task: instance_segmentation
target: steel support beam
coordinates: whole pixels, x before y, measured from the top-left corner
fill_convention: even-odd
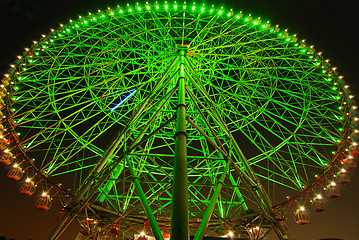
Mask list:
[[[54,240],[58,239],[65,230],[71,223],[88,202],[95,193],[102,183],[112,175],[112,171],[106,175],[105,179],[102,179],[101,184],[97,186],[95,180],[100,174],[109,161],[113,156],[118,149],[118,147],[122,141],[128,129],[127,127],[131,125],[143,112],[145,107],[151,99],[151,98],[158,90],[160,86],[165,80],[168,74],[170,69],[175,66],[177,62],[179,57],[177,56],[172,62],[169,66],[165,72],[164,76],[158,81],[156,85],[148,96],[142,103],[138,110],[127,124],[123,131],[122,131],[112,143],[105,155],[101,160],[97,166],[93,169],[86,182],[79,189],[76,195],[70,203],[69,205],[69,209],[64,215],[48,237],[48,240]],[[120,163],[116,163],[116,167],[118,167]]]
[[[125,155],[126,162],[127,164],[132,177],[132,180],[135,185],[138,195],[146,213],[151,228],[156,240],[163,240],[163,237],[154,215],[149,205],[145,194],[144,193],[139,180],[133,168],[132,164],[129,159],[127,155]]]
[[[173,177],[172,205],[171,214],[171,227],[170,240],[189,240],[189,220],[188,197],[188,184],[187,161],[187,145],[186,122],[185,89],[185,56],[188,50],[187,47],[180,46],[178,49],[179,53],[179,67],[180,69],[178,79],[178,98],[176,127],[175,140],[175,151]]]
[[[284,233],[282,233],[273,217],[275,213],[272,208],[272,204],[267,194],[261,184],[259,180],[252,169],[234,137],[231,132],[228,128],[225,122],[222,118],[221,115],[205,89],[194,68],[187,56],[186,57],[186,64],[189,70],[195,77],[194,79],[190,77],[189,71],[188,73],[189,78],[193,84],[199,91],[207,101],[209,105],[214,111],[217,118],[219,124],[223,129],[234,144],[234,148],[241,162],[242,165],[240,169],[235,163],[234,167],[242,173],[244,168],[245,171],[250,184],[256,188],[256,191],[249,191],[255,199],[258,205],[263,211],[264,216],[270,223],[273,229],[277,235],[280,240],[284,240]],[[244,181],[243,181],[246,185],[248,184]]]
[[[204,215],[201,222],[196,234],[194,238],[194,240],[202,240],[204,235],[205,231],[206,230],[216,204],[223,185],[225,178],[230,166],[230,160],[228,160],[225,166],[222,174],[219,180],[218,181],[217,185],[210,202]]]

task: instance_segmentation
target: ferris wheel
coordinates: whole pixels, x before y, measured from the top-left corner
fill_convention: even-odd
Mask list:
[[[155,2],[121,6],[91,13],[61,25],[26,49],[1,81],[0,98],[1,115],[0,137],[1,162],[9,168],[8,177],[20,182],[20,192],[37,198],[36,207],[45,211],[55,204],[61,209],[58,216],[59,222],[49,239],[57,239],[76,218],[80,224],[78,239],[120,239],[124,238],[187,239],[189,235],[199,240],[206,236],[242,237],[261,240],[272,230],[281,239],[286,239],[288,232],[285,222],[289,217],[299,224],[309,223],[308,208],[318,212],[326,210],[326,200],[340,196],[339,185],[350,181],[347,171],[357,167],[355,160],[359,153],[359,115],[349,88],[333,66],[310,46],[296,36],[266,21],[238,11],[192,3],[159,3]]]

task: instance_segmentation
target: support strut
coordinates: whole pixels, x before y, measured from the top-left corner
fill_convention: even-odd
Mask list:
[[[160,230],[155,217],[149,205],[143,190],[134,170],[132,164],[129,159],[127,155],[125,155],[126,162],[130,171],[132,178],[132,180],[135,185],[138,195],[146,213],[147,217],[156,240],[163,240],[163,237]]]
[[[114,142],[113,141],[108,150],[97,166],[93,170],[84,185],[79,188],[78,192],[70,204],[69,209],[61,219],[52,232],[48,238],[48,240],[57,240],[60,236],[76,217],[81,210],[82,210],[103,182],[110,177],[113,171],[111,171],[107,174],[106,174],[104,179],[98,180],[101,184],[96,184],[96,179],[98,176],[118,150],[118,147],[123,140],[127,129],[126,127],[117,137]],[[164,76],[156,83],[156,85],[146,99],[142,103],[138,110],[127,124],[129,126],[143,113],[144,109],[151,98],[158,90],[160,85],[164,82],[167,76],[170,69],[177,63],[178,57],[176,57],[169,66],[165,72]],[[120,165],[117,163],[117,167]]]
[[[171,227],[170,240],[188,240],[189,238],[188,190],[187,156],[187,145],[186,122],[185,90],[185,55],[188,50],[187,47],[178,47],[180,57],[179,62],[179,68],[180,68],[178,80],[178,94],[177,117],[175,140],[174,174],[173,177],[172,206],[171,215]]]

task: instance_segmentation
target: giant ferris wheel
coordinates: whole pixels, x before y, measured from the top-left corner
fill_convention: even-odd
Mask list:
[[[207,236],[221,236],[263,239],[272,229],[280,239],[286,239],[287,231],[285,220],[289,215],[299,224],[309,223],[309,217],[306,211],[310,208],[318,212],[326,209],[325,201],[340,195],[337,185],[350,181],[346,172],[356,167],[357,145],[359,126],[355,103],[348,87],[334,67],[310,46],[296,36],[266,21],[241,12],[203,4],[155,2],[135,4],[94,12],[62,25],[37,41],[20,56],[2,80],[0,95],[2,119],[0,127],[1,162],[9,168],[8,177],[19,181],[21,193],[38,198],[35,205],[43,210],[62,205],[58,225],[48,239],[57,239],[73,221],[80,224],[79,239],[118,239],[138,237],[185,239],[192,235],[197,240]]]

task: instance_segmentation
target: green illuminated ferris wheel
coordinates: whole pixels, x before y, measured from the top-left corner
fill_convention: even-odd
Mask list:
[[[305,209],[325,210],[325,200],[341,195],[337,185],[350,181],[346,171],[356,167],[358,129],[356,108],[348,87],[333,67],[310,46],[285,30],[260,19],[231,10],[204,5],[166,2],[162,3],[128,5],[88,14],[52,30],[23,53],[2,80],[0,95],[3,118],[0,128],[1,162],[9,166],[8,176],[20,182],[20,192],[37,197],[36,207],[44,210],[62,204],[58,225],[49,239],[57,239],[76,218],[80,224],[79,239],[116,239],[153,236],[158,240],[165,238],[185,239],[192,235],[198,240],[206,236],[246,237],[252,239],[262,239],[273,229],[279,239],[286,239],[285,217],[294,217],[298,224],[309,223],[309,218]]]

